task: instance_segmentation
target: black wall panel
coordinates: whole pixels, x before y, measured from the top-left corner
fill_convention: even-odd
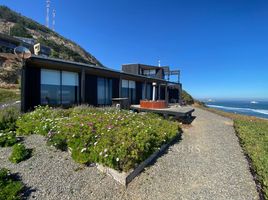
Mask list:
[[[116,78],[112,79],[112,98],[119,98],[119,79],[114,79]]]
[[[27,111],[31,110],[36,106],[40,104],[40,68],[36,68],[28,66],[27,66],[25,70],[25,89],[24,93],[25,97],[25,111]]]
[[[142,83],[140,82],[136,82],[136,99],[135,104],[139,104],[141,99],[142,99]]]
[[[85,79],[85,102],[90,105],[96,106],[97,104],[97,76],[91,75],[86,74]]]

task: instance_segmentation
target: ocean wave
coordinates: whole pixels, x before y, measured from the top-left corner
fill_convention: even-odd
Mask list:
[[[213,105],[207,104],[208,107],[216,108],[220,108],[221,109],[234,111],[245,112],[245,113],[248,112],[252,112],[259,113],[261,114],[268,115],[268,110],[262,109],[257,109],[245,108],[233,107],[221,106],[217,105]]]

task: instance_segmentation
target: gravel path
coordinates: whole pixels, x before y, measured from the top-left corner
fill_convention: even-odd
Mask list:
[[[12,150],[9,148],[0,148],[0,166],[9,168],[13,172],[18,172],[21,176],[23,181],[32,190],[28,199],[129,199],[212,199],[223,200],[233,199],[237,200],[242,199],[248,200],[253,199],[258,199],[258,194],[255,188],[255,184],[249,171],[248,164],[239,145],[237,137],[235,135],[231,120],[203,110],[197,109],[194,113],[197,117],[192,124],[192,127],[185,129],[182,141],[172,146],[167,153],[160,157],[153,165],[149,167],[141,174],[132,181],[126,189],[111,178],[101,173],[94,167],[84,167],[73,162],[69,154],[58,151],[53,148],[46,146],[43,136],[34,135],[26,138],[25,143],[27,147],[34,148],[33,157],[26,161],[16,164],[12,164],[7,160]]]

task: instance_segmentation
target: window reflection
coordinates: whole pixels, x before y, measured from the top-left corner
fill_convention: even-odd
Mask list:
[[[69,105],[78,103],[79,99],[79,94],[78,89],[79,91],[78,78],[78,73],[62,71],[43,69],[41,69],[41,105]]]

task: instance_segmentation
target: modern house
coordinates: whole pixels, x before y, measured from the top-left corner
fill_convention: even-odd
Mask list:
[[[138,104],[143,99],[152,100],[152,88],[156,86],[156,99],[163,100],[167,102],[177,102],[180,100],[181,84],[177,82],[172,82],[165,79],[165,72],[164,68],[153,66],[137,64],[123,65],[121,71],[117,71],[112,69],[91,65],[68,61],[58,59],[46,58],[37,56],[33,56],[27,60],[22,70],[22,101],[21,105],[24,112],[33,109],[34,106],[41,105],[61,106],[66,107],[73,105],[86,104],[96,106],[107,106],[112,104],[112,98],[128,98],[131,104]]]

